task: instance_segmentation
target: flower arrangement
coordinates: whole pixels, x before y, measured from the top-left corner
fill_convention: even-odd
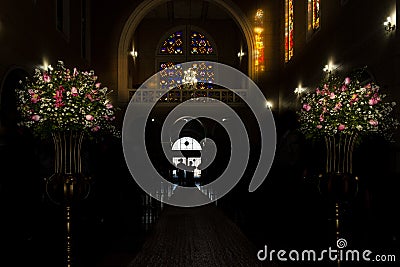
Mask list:
[[[101,87],[101,83],[97,81],[98,77],[95,75],[93,70],[89,71],[80,71],[76,68],[70,69],[65,66],[63,61],[58,61],[54,68],[49,65],[48,70],[42,70],[36,69],[32,79],[26,78],[25,82],[20,81],[21,88],[17,88],[18,109],[21,116],[21,120],[20,125],[31,129],[34,134],[42,138],[48,137],[51,133],[67,131],[80,131],[93,137],[102,133],[112,134],[118,137],[118,132],[114,124],[116,108],[112,104],[108,98],[109,91],[107,87]]]
[[[386,95],[375,82],[361,83],[359,78],[361,71],[348,76],[342,76],[336,73],[330,74],[322,80],[315,90],[304,95],[301,100],[301,110],[298,111],[300,126],[300,131],[304,133],[307,138],[319,138],[339,134],[364,136],[368,134],[380,134],[390,139],[393,130],[398,127],[399,123],[391,114],[396,103],[385,101]]]

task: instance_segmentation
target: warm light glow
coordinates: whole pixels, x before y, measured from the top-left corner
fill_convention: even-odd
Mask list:
[[[189,86],[189,88],[191,88],[196,85],[198,80],[197,79],[196,77],[197,73],[193,68],[188,68],[190,69],[184,70],[184,76],[182,80],[182,84],[188,84]]]
[[[395,30],[396,26],[394,22],[392,22],[396,20],[391,18],[393,17],[388,16],[390,17],[387,17],[385,23],[384,21],[385,30],[388,32],[392,32],[390,31]]]
[[[239,58],[243,57],[245,54],[243,51],[239,51],[241,52],[237,52],[239,53],[237,54]]]
[[[43,70],[46,71],[51,70],[53,69],[51,65],[50,65],[48,60],[47,57],[43,57],[42,65],[39,65],[38,67]]]
[[[243,48],[241,48],[237,55],[239,58],[241,63],[243,57],[244,57],[246,53],[241,49]]]
[[[138,52],[133,49],[130,53],[133,58],[136,58],[138,56]]]
[[[267,100],[266,103],[266,107],[270,109],[272,109],[273,105],[272,102]]]
[[[254,31],[256,43],[255,56],[255,72],[264,71],[264,53],[263,30],[264,32],[263,23],[263,11],[262,9],[258,9],[255,16],[254,21],[255,24]]]
[[[261,34],[263,32],[263,28],[259,27],[255,27],[254,30],[255,33],[257,34]]]
[[[303,88],[301,84],[296,88],[295,87],[294,94],[295,92],[298,96],[307,90],[305,89],[307,88]]]
[[[333,71],[336,67],[337,66],[333,64],[331,60],[329,63],[328,61],[328,64],[324,66],[323,71],[325,72],[329,72]]]

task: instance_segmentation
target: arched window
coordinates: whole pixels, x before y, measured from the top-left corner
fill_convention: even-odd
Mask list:
[[[211,38],[206,34],[200,30],[194,29],[187,27],[181,27],[177,30],[174,30],[162,38],[161,44],[159,50],[158,55],[182,55],[188,60],[196,60],[196,57],[192,57],[190,56],[205,55],[211,56],[211,58],[216,58],[216,52],[215,45]]]
[[[175,141],[172,147],[172,150],[180,150],[178,151],[185,150],[202,150],[202,148],[199,142],[193,138],[189,137],[183,137]]]

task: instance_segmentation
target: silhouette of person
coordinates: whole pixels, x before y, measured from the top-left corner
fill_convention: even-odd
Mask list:
[[[183,185],[183,184],[185,177],[185,171],[187,166],[183,163],[183,159],[181,157],[178,161],[177,168],[178,184],[179,185]]]
[[[194,181],[194,171],[196,167],[193,165],[193,161],[189,161],[189,165],[186,168],[186,179],[189,186],[193,186],[195,184]]]

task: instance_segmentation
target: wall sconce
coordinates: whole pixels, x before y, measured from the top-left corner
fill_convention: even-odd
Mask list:
[[[273,107],[273,103],[271,101],[267,100],[265,104],[267,108],[272,109]]]
[[[43,64],[38,66],[38,68],[44,71],[52,71],[53,69],[53,67],[49,64],[48,59],[44,57],[43,60]]]
[[[392,20],[391,17],[387,17],[386,21],[384,23],[384,27],[387,32],[391,32],[391,31],[395,30],[396,25],[393,22],[392,24]]]
[[[324,66],[323,71],[329,73],[331,72],[336,68],[338,67],[331,62],[328,63],[328,64]]]
[[[297,94],[298,97],[307,90],[305,89],[307,88],[303,88],[300,84],[296,89],[295,87],[294,93]]]
[[[133,49],[130,53],[131,55],[134,59],[138,56],[138,52],[134,50]]]
[[[327,65],[324,66],[323,70],[324,72],[328,72],[332,71],[332,67],[331,66],[327,64]]]
[[[242,51],[238,52],[237,56],[241,59],[245,54],[246,53],[241,50]]]

